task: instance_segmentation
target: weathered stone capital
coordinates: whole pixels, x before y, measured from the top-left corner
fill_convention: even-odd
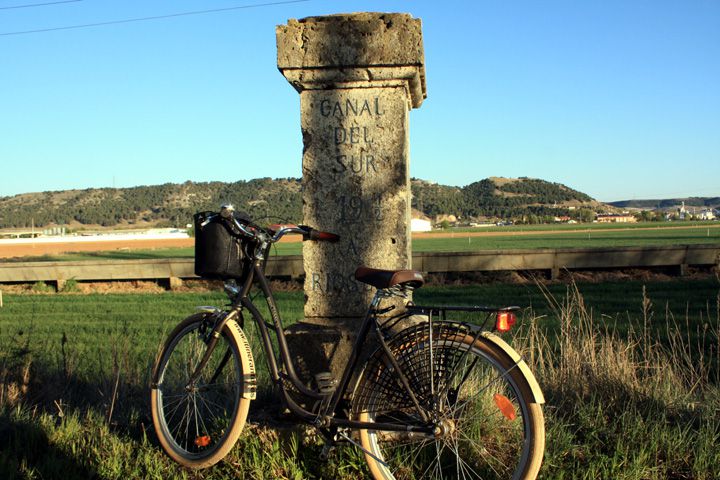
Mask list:
[[[418,108],[427,96],[426,89],[423,46],[420,19],[416,19],[407,14],[369,13],[356,13],[290,20],[287,25],[277,26],[276,31],[278,56],[277,60],[278,68],[297,91],[338,88],[387,87],[406,86],[413,107]]]

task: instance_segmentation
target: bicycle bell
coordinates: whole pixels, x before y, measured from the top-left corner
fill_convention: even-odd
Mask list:
[[[232,218],[232,217],[234,210],[234,206],[231,204],[222,204],[220,208],[220,216],[226,219]]]

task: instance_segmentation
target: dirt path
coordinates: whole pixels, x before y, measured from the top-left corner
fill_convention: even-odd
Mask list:
[[[186,238],[188,239],[144,240],[108,241],[88,242],[73,242],[32,244],[0,245],[0,258],[10,258],[14,257],[52,255],[75,252],[106,251],[129,249],[150,249],[184,247],[192,247],[194,244],[194,238]]]

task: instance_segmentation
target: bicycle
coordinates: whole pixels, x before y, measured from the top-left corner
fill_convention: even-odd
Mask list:
[[[255,320],[271,377],[282,400],[297,421],[313,425],[325,440],[324,454],[338,442],[350,443],[363,451],[372,477],[379,480],[415,478],[535,478],[541,466],[544,448],[543,396],[537,381],[519,354],[493,332],[507,332],[515,321],[518,307],[454,306],[420,306],[408,301],[404,308],[382,307],[386,299],[406,298],[425,282],[421,273],[410,270],[380,270],[359,266],[355,279],[378,289],[359,328],[351,354],[339,380],[326,371],[316,374],[314,387],[299,380],[284,333],[282,321],[264,270],[271,246],[288,233],[300,234],[306,240],[338,242],[339,236],[304,226],[285,227],[274,231],[263,228],[224,205],[219,214],[208,212],[196,214],[196,272],[205,277],[225,279],[225,290],[231,302],[228,308],[204,307],[180,323],[170,334],[156,360],[152,375],[151,392],[152,417],[160,444],[170,457],[187,468],[207,468],[222,459],[236,442],[244,426],[250,402],[257,396],[254,358],[243,329],[245,311]],[[252,286],[257,285],[270,310],[271,324],[265,320],[249,295]],[[480,325],[448,319],[455,312],[485,317]],[[360,355],[370,344],[374,333],[374,353]],[[277,336],[277,352],[272,344],[270,330]],[[296,400],[301,394],[312,407]]]

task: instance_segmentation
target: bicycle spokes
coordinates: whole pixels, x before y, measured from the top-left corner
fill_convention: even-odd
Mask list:
[[[515,379],[521,377],[517,364],[484,348],[482,339],[458,329],[448,330],[433,327],[432,337],[421,326],[390,342],[399,364],[408,377],[418,399],[431,418],[432,434],[391,433],[369,430],[360,433],[363,447],[382,460],[382,464],[366,456],[374,476],[379,479],[420,478],[515,478],[529,460],[529,435],[534,427],[526,401],[522,397]],[[359,419],[363,421],[424,425],[403,396],[386,362],[377,361],[366,369],[366,376],[359,387],[354,407]]]
[[[161,428],[167,432],[169,442],[174,449],[189,457],[201,456],[207,451],[212,451],[222,440],[226,434],[234,417],[243,384],[243,375],[236,350],[226,335],[222,337],[202,369],[198,371],[198,366],[207,355],[207,347],[204,336],[200,334],[203,323],[199,322],[189,326],[185,331],[180,333],[168,351],[162,365],[162,376],[158,386],[158,410]]]

